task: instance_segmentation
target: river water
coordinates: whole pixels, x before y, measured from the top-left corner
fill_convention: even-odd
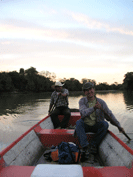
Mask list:
[[[26,131],[40,120],[46,116],[47,116],[48,112],[49,105],[51,93],[37,93],[23,94],[8,93],[4,94],[1,94],[0,97],[0,151],[4,148],[6,147],[23,133]],[[110,109],[111,109],[115,116],[124,128],[126,132],[127,133],[132,134],[133,132],[133,94],[131,93],[117,92],[98,92],[97,91],[96,96],[104,100],[107,104]],[[78,108],[78,103],[79,99],[83,97],[82,93],[70,93],[69,100],[69,107],[72,108]],[[119,133],[118,129],[110,124],[109,129],[115,133],[117,134]]]

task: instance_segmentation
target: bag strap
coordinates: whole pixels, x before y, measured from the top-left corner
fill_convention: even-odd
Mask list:
[[[72,154],[71,147],[70,149],[69,143],[67,143],[71,157],[72,157],[73,163],[77,164],[79,161],[80,156],[81,152],[80,153],[79,145],[78,148],[79,151],[78,156],[76,163]]]
[[[70,154],[72,159],[73,163],[75,163],[74,157],[73,157],[71,149],[69,145],[69,143],[67,143],[69,151]]]
[[[79,151],[77,161],[76,163],[78,163],[80,158],[81,152],[79,146],[78,147]]]

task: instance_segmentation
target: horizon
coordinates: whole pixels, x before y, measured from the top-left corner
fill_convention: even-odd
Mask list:
[[[60,80],[68,80],[73,79],[77,80],[81,83],[82,83],[82,79],[86,80],[90,80],[90,82],[94,81],[96,84],[96,85],[100,84],[104,84],[104,83],[108,85],[119,84],[123,84],[123,82],[121,83],[119,83],[115,81],[112,83],[108,83],[107,81],[103,82],[97,82],[96,80],[89,78],[81,78],[81,80],[78,79],[73,77],[67,78],[58,78],[57,80],[56,75],[56,73],[51,73],[48,71],[47,71],[44,73],[40,72],[36,70],[38,73],[37,74],[42,76],[50,78],[51,76],[51,79],[53,74],[55,77],[55,79],[53,79],[53,82],[55,82],[59,81],[63,83],[64,82]],[[20,71],[20,69],[24,69],[25,68],[20,68],[19,71],[15,70],[11,71],[0,71],[0,73],[5,72],[6,73],[15,72],[19,73]],[[35,67],[31,66],[31,67],[24,70],[24,71],[31,68],[37,69]],[[49,72],[49,76],[46,76],[46,72]],[[127,74],[126,72],[125,74]],[[123,79],[124,81],[124,78]]]

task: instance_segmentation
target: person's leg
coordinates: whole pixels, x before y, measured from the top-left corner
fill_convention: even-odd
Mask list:
[[[85,124],[84,125],[84,121],[81,119],[79,119],[76,123],[76,134],[79,140],[81,147],[84,148],[88,146],[89,145],[89,141],[88,143],[86,132],[89,131],[89,127]]]
[[[109,125],[106,121],[100,121],[102,122],[98,122],[91,128],[90,132],[91,131],[95,133],[96,133],[92,141],[91,140],[91,144],[97,147],[98,147],[102,140],[105,136],[107,132]]]
[[[56,109],[52,112],[51,117],[52,123],[53,121],[54,128],[56,128],[60,126],[60,122],[58,118],[58,116],[60,113],[61,112],[59,108],[54,108]]]
[[[62,113],[64,116],[64,117],[61,123],[60,124],[61,129],[62,128],[66,128],[70,119],[71,113],[69,108],[65,107],[63,108],[62,109]]]

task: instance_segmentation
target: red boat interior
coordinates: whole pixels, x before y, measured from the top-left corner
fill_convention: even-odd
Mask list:
[[[43,152],[53,145],[57,145],[63,141],[68,142],[73,142],[80,146],[79,143],[78,138],[73,136],[74,134],[74,129],[42,129],[40,125],[40,123],[44,121],[44,119],[43,119],[20,137],[4,150],[0,153],[0,177],[30,177],[37,164],[46,164],[50,163],[46,161],[43,155],[40,156],[37,160],[32,166],[19,166],[15,165],[7,166],[4,161],[3,157],[6,152],[8,151],[16,144],[26,135],[32,130],[34,130],[44,147]],[[97,177],[112,177],[116,176],[125,177],[125,173],[127,177],[133,176],[133,165],[132,163],[132,168],[128,168],[124,166],[107,167],[103,167],[102,161],[100,159],[98,155],[94,156],[92,156],[88,161],[80,163],[81,166],[82,164],[83,176],[86,177],[92,177],[90,176]],[[72,115],[68,126],[72,125],[73,126],[74,126],[76,121],[80,118],[80,113],[75,113],[78,115]],[[94,135],[93,133],[88,133],[87,137],[89,142]],[[121,144],[124,143],[120,140],[116,138],[114,134],[112,134]],[[128,151],[132,152],[130,148],[126,147]],[[63,116],[59,116],[59,119],[62,120]],[[56,163],[56,164],[59,162],[53,162],[53,164]],[[125,144],[122,145],[125,146]]]

